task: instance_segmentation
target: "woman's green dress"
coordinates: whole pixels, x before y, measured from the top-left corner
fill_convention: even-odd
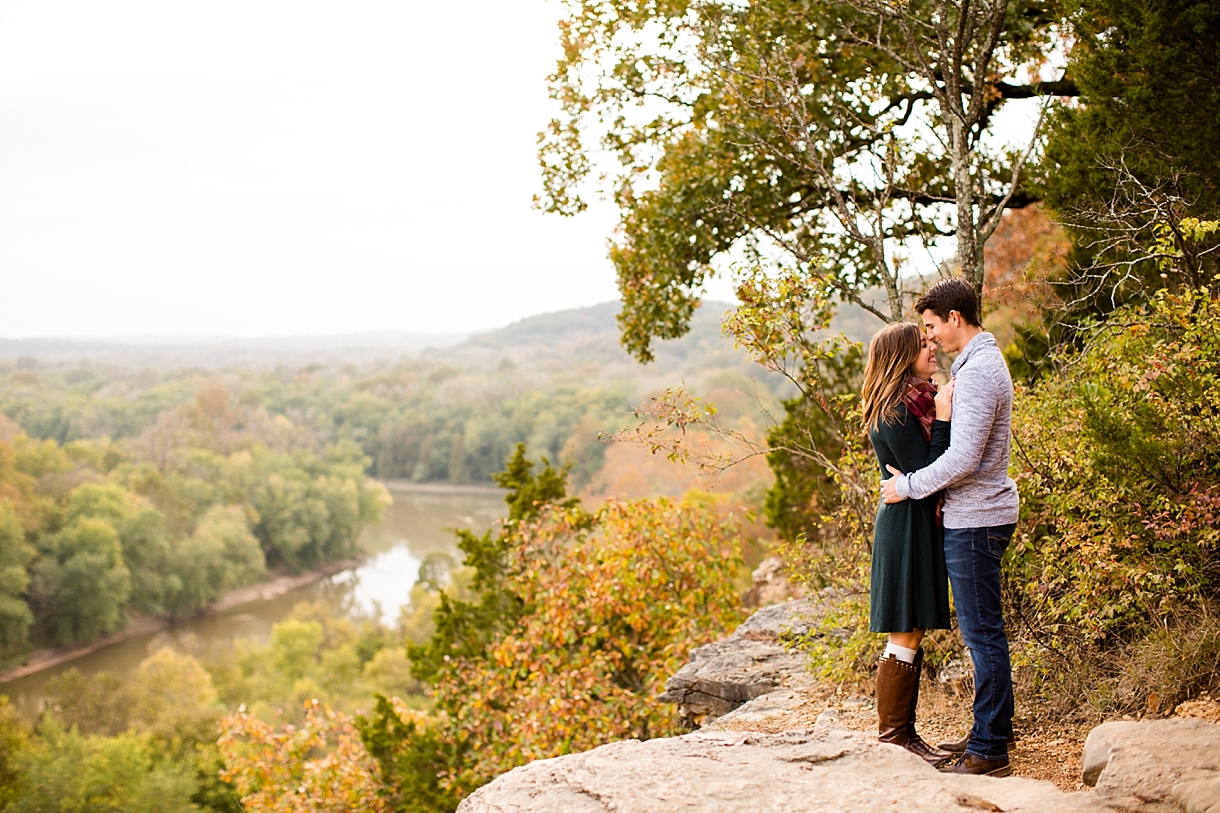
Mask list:
[[[870,606],[870,631],[879,633],[906,632],[918,629],[948,629],[950,625],[947,578],[943,542],[943,528],[935,517],[940,493],[924,498],[880,505],[876,519],[873,545]],[[869,434],[885,480],[892,476],[885,467],[891,465],[905,473],[910,473],[931,464],[948,448],[950,441],[950,423],[938,420],[933,423],[930,443],[926,441],[917,418],[900,405],[896,423],[888,426],[884,421]]]

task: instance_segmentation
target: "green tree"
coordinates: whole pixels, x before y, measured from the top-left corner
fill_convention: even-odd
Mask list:
[[[183,616],[203,608],[234,588],[257,581],[266,574],[264,555],[258,541],[250,531],[243,511],[238,506],[213,506],[203,515],[192,534],[175,545],[171,558],[176,587],[169,600],[169,608],[175,615]]]
[[[11,704],[7,696],[0,696],[0,809],[7,810],[20,792],[20,755],[29,745],[29,731]]]
[[[217,725],[223,713],[216,690],[209,674],[193,657],[179,653],[168,647],[163,647],[143,661],[127,689],[130,696],[130,728],[149,734],[173,753],[185,756],[193,755],[197,745],[214,742],[217,735]]]
[[[149,735],[127,733],[112,737],[85,736],[75,731],[65,731],[53,716],[43,719],[37,743],[19,754],[20,792],[7,809],[19,813],[51,811],[120,810],[132,813],[177,813],[197,810],[191,799],[195,784],[191,766],[165,757]]]
[[[1103,212],[1124,196],[1121,187],[1125,173],[1149,189],[1157,189],[1182,201],[1179,216],[1210,216],[1220,210],[1220,59],[1214,44],[1216,30],[1220,30],[1220,8],[1207,0],[1165,0],[1153,4],[1139,0],[1071,0],[1067,17],[1076,40],[1068,68],[1080,89],[1080,105],[1057,110],[1040,177],[1049,203],[1080,227],[1092,220],[1084,214]]]
[[[90,736],[113,736],[128,730],[147,733],[176,754],[190,756],[197,744],[214,741],[215,727],[223,711],[210,676],[195,659],[165,646],[141,662],[130,681],[122,682],[105,671],[87,678],[74,668],[70,668],[48,681],[44,690],[47,709],[63,727]]]
[[[490,644],[514,624],[523,609],[520,598],[504,586],[509,554],[516,543],[514,530],[517,525],[534,517],[546,504],[563,503],[566,493],[563,471],[555,469],[545,461],[541,472],[533,473],[534,463],[527,458],[525,444],[519,444],[501,472],[495,475],[496,482],[508,491],[504,499],[510,512],[498,534],[489,530],[480,536],[467,529],[457,529],[458,545],[464,555],[464,565],[474,571],[470,588],[478,598],[473,601],[460,600],[441,593],[439,606],[434,614],[435,632],[426,644],[408,647],[415,677],[433,684],[441,674],[451,670],[455,658],[480,657]]]
[[[44,687],[45,707],[65,729],[77,731],[83,735],[108,737],[116,735],[128,729],[133,698],[126,686],[110,673],[101,672],[87,678],[75,667],[69,668],[48,680]]]
[[[8,501],[0,501],[0,662],[6,662],[23,652],[28,646],[28,633],[33,620],[33,615],[24,597],[30,581],[26,568],[37,552],[25,541],[25,535],[13,504]]]
[[[464,552],[464,564],[472,573],[469,588],[474,598],[466,600],[441,592],[433,617],[433,634],[424,644],[407,644],[414,677],[433,685],[462,686],[464,664],[485,658],[491,647],[518,621],[525,610],[524,602],[508,581],[513,550],[520,542],[516,529],[538,516],[547,505],[559,504],[579,513],[574,500],[566,500],[565,474],[544,461],[542,470],[534,474],[535,464],[527,458],[525,445],[520,443],[495,479],[507,492],[504,499],[510,511],[499,532],[478,535],[466,529],[457,530],[459,548]],[[366,746],[377,761],[382,782],[382,796],[394,811],[450,811],[456,808],[461,790],[471,789],[455,775],[465,770],[472,746],[469,738],[460,738],[399,709],[382,696],[372,713],[356,720]],[[453,721],[460,718],[464,692],[449,691],[439,700],[440,711]]]
[[[437,725],[426,717],[403,706],[397,699],[379,695],[372,713],[355,719],[354,723],[368,752],[378,764],[379,794],[389,809],[395,813],[450,813],[456,809],[460,799],[442,784],[441,759],[449,750]]]
[[[345,442],[329,448],[324,458],[302,452],[278,454],[259,448],[253,458],[254,470],[251,474],[249,502],[257,518],[252,529],[264,550],[268,563],[286,565],[298,571],[324,561],[353,555],[357,552],[359,535],[365,524],[379,519],[390,498],[384,487],[366,477],[364,470],[368,462],[351,443]]]
[[[125,602],[139,612],[155,615],[164,611],[170,542],[163,515],[118,485],[94,483],[86,483],[74,488],[70,496],[66,519],[69,524],[83,518],[94,518],[105,522],[118,533],[123,561],[129,573],[131,588]]]
[[[301,603],[283,620],[273,626],[270,640],[265,646],[241,645],[229,665],[213,669],[219,694],[231,705],[244,704],[257,716],[279,715],[295,722],[304,702],[313,698],[333,708],[347,712],[367,707],[376,692],[392,691],[402,686],[403,697],[414,691],[414,702],[422,700],[418,685],[412,683],[402,650],[393,646],[400,640],[393,631],[371,619],[354,620],[336,615],[326,603]],[[395,650],[393,657],[383,657],[389,648]]]
[[[34,565],[31,589],[33,601],[50,640],[57,644],[69,644],[78,641],[93,642],[99,635],[119,629],[123,620],[122,608],[130,593],[130,574],[123,561],[120,539],[114,527],[104,520],[86,516],[72,520],[61,532],[42,538],[39,560]]]
[[[1033,142],[1013,152],[990,137],[996,111],[1009,99],[1076,92],[1070,81],[1019,81],[1037,71],[1058,44],[1054,4],[1006,0],[962,4],[941,0],[895,3],[878,0],[826,0],[733,4],[711,1],[633,3],[618,0],[569,0],[560,29],[564,52],[551,79],[551,91],[564,110],[542,135],[543,208],[568,215],[582,210],[581,187],[593,171],[609,172],[622,223],[612,252],[624,304],[619,320],[625,347],[640,359],[650,359],[652,340],[685,334],[714,261],[741,247],[756,265],[775,248],[806,276],[887,321],[900,319],[906,306],[904,266],[912,251],[948,236],[956,242],[956,265],[981,293],[983,248],[1006,209],[1031,202],[1021,174]],[[613,165],[592,159],[599,150],[609,156]]]
[[[840,488],[834,477],[835,464],[841,456],[845,442],[841,422],[842,398],[854,403],[854,395],[859,392],[864,360],[860,346],[850,346],[824,360],[817,376],[809,376],[821,385],[823,392],[804,391],[798,396],[784,402],[785,414],[783,422],[772,427],[767,436],[768,451],[767,459],[776,481],[768,490],[764,507],[767,523],[789,541],[804,537],[810,540],[819,536],[824,516],[832,512],[839,500]],[[827,399],[837,397],[841,402],[831,406]]]
[[[225,813],[239,813],[240,807],[232,789],[219,778],[224,765],[215,743],[223,710],[209,674],[194,658],[164,647],[142,662],[131,680],[122,683],[106,671],[86,678],[73,667],[49,680],[44,689],[46,703],[43,716],[51,718],[54,731],[68,731],[90,738],[93,743],[103,743],[107,738],[135,736],[154,746],[159,757],[173,763],[172,770],[182,776],[193,774],[192,802],[202,808]]]
[[[1090,322],[1125,304],[1140,304],[1159,288],[1192,289],[1207,286],[1220,268],[1217,238],[1201,242],[1191,237],[1191,223],[1220,212],[1220,123],[1220,63],[1213,42],[1220,11],[1206,0],[1170,0],[1161,4],[1131,0],[1071,0],[1068,18],[1075,40],[1068,68],[1081,87],[1081,104],[1055,111],[1037,185],[1077,242],[1071,270],[1054,282],[1059,302],[1045,314],[1046,329],[1022,331],[1027,365],[1034,370],[1042,363],[1038,350],[1080,341]]]

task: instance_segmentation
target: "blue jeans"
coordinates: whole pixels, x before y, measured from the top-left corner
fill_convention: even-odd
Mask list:
[[[960,633],[972,656],[975,681],[974,722],[966,752],[982,759],[998,760],[1007,757],[1007,740],[1011,735],[1014,709],[1009,649],[1002,617],[1000,565],[1002,556],[1015,530],[1014,524],[986,528],[944,529],[945,556]]]

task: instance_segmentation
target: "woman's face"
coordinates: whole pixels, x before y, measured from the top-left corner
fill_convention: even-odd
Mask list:
[[[930,339],[925,339],[924,346],[913,365],[914,372],[917,377],[924,380],[932,378],[938,370],[936,354],[938,349],[936,343]]]

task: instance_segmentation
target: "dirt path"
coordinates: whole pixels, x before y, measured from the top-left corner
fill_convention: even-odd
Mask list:
[[[1018,714],[1015,724],[1018,739],[1011,756],[1014,775],[1049,781],[1065,792],[1086,789],[1080,780],[1082,749],[1092,725],[1053,724]],[[712,723],[713,727],[747,730],[760,730],[769,733],[812,728],[827,709],[835,709],[834,725],[875,736],[877,725],[874,699],[865,694],[866,687],[838,688],[820,685],[799,691],[801,699],[793,708],[768,715],[761,721],[757,716],[737,723]],[[921,687],[918,728],[925,740],[931,743],[957,739],[966,733],[972,720],[970,701],[926,682]]]
[[[1051,724],[1044,721],[1036,721],[1019,711],[1013,727],[1019,736],[1010,754],[1014,775],[1049,781],[1064,791],[1078,791],[1087,789],[1080,780],[1082,751],[1085,739],[1093,726],[1088,724]],[[921,688],[918,729],[925,740],[931,743],[958,739],[968,731],[972,722],[971,699],[935,689],[926,682]],[[841,723],[849,729],[864,732],[875,732],[877,724],[872,698],[860,698],[845,704],[839,701]],[[834,699],[830,699],[827,705],[836,705]]]

